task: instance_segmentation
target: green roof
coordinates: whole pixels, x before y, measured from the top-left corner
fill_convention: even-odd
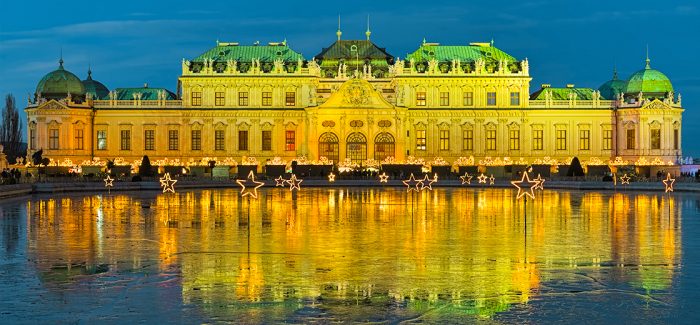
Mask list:
[[[551,92],[553,100],[569,100],[569,95],[575,92],[577,100],[592,100],[593,96],[592,95],[594,90],[590,88],[556,88],[546,87],[539,90],[530,95],[530,100],[545,100],[545,92]]]
[[[601,97],[608,100],[616,100],[619,94],[624,92],[627,85],[627,81],[618,79],[617,72],[616,69],[613,73],[613,78],[602,85],[597,89],[601,92]]]
[[[109,89],[103,84],[97,80],[93,80],[91,75],[91,71],[89,68],[87,79],[82,81],[85,89],[86,94],[91,94],[93,99],[107,99],[109,94]]]
[[[374,63],[378,63],[382,62],[387,65],[393,63],[394,57],[386,51],[386,49],[380,47],[368,40],[338,40],[327,48],[323,48],[321,52],[314,57],[314,58],[322,63],[325,61],[329,61],[336,62],[341,59],[348,61],[353,61],[358,59],[362,61],[369,60]]]
[[[288,47],[285,42],[274,45],[238,45],[238,43],[221,43],[217,42],[217,46],[192,59],[193,62],[202,62],[206,59],[221,62],[225,62],[228,60],[235,60],[239,62],[250,62],[254,59],[258,59],[262,62],[273,62],[277,59],[281,59],[286,62],[296,62],[304,59],[302,55]]]
[[[36,93],[40,94],[42,98],[53,99],[59,99],[66,98],[69,92],[72,96],[85,96],[85,89],[83,84],[77,76],[67,70],[64,69],[63,65],[63,61],[61,58],[58,69],[47,74],[38,82],[36,89]]]
[[[673,87],[668,77],[661,72],[650,67],[649,60],[648,58],[645,69],[636,72],[629,78],[624,93],[634,96],[641,92],[645,94],[656,95],[664,95],[669,92],[673,92]]]
[[[115,100],[134,100],[134,93],[141,93],[141,100],[157,100],[159,91],[166,91],[166,100],[173,100],[178,99],[176,95],[170,91],[164,88],[136,87],[138,88],[120,88],[114,89],[117,95]]]
[[[495,61],[506,60],[510,62],[516,62],[516,58],[487,43],[474,43],[471,45],[439,45],[424,42],[417,50],[407,56],[406,60],[412,59],[416,62],[428,61],[434,59],[440,62],[452,61],[454,59],[458,59],[462,62],[473,62],[480,58],[488,62]]]

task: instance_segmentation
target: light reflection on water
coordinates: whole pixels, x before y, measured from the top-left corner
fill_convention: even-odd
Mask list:
[[[683,213],[690,214],[697,224],[697,198],[680,195],[547,191],[527,203],[515,201],[512,189],[436,189],[431,192],[408,194],[402,189],[307,189],[293,194],[284,189],[266,189],[258,200],[241,199],[236,189],[191,191],[170,195],[154,193],[120,193],[50,198],[39,197],[2,203],[2,289],[16,290],[15,297],[0,304],[12,319],[37,307],[36,300],[44,313],[34,317],[42,321],[74,319],[77,312],[86,320],[185,320],[250,322],[375,321],[463,322],[475,319],[514,322],[551,320],[578,321],[581,313],[589,312],[588,321],[595,321],[600,313],[611,313],[600,320],[677,320],[678,276],[683,268],[682,227]],[[30,301],[21,294],[43,296]],[[10,282],[14,271],[24,275]]]

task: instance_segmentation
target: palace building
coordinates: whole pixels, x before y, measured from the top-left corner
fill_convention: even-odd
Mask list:
[[[681,157],[681,97],[664,74],[652,68],[649,59],[625,81],[616,75],[596,89],[568,86],[559,88],[544,84],[533,92],[528,59],[514,57],[489,43],[471,43],[467,45],[444,45],[423,41],[417,49],[401,59],[371,41],[369,29],[365,40],[343,40],[338,29],[337,40],[311,58],[305,58],[285,42],[247,45],[220,42],[197,57],[183,60],[177,90],[150,87],[110,88],[94,79],[89,69],[85,81],[65,69],[61,59],[58,69],[42,77],[27,105],[28,155],[42,148],[44,157],[77,163],[88,160],[121,158],[131,162],[147,155],[152,159],[178,159],[182,161],[198,161],[208,157],[241,159],[254,156],[260,162],[277,157],[289,161],[301,156],[313,161],[325,158],[336,163],[349,159],[361,165],[370,159],[404,161],[410,156],[430,161],[438,156],[451,163],[463,157],[473,157],[474,161],[499,158],[532,162],[545,157],[562,161],[576,157],[584,161],[598,159],[605,161],[620,157],[624,160],[675,161]]]

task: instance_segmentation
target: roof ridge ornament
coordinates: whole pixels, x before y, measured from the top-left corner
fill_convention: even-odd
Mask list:
[[[649,47],[647,43],[646,50],[646,65],[645,69],[649,70],[650,68],[651,70],[650,64],[649,51]]]
[[[370,41],[370,34],[371,36],[370,26],[369,13],[367,16],[367,29],[365,33],[367,41]]]
[[[338,28],[336,32],[338,42],[339,40],[340,42],[342,33],[341,29],[341,26],[340,13],[338,16]]]

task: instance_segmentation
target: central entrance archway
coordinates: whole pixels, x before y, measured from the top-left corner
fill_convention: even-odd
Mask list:
[[[394,138],[389,132],[383,132],[378,134],[375,138],[374,149],[374,159],[381,162],[388,157],[393,157],[395,154],[395,142]]]
[[[347,158],[351,159],[351,161],[359,164],[363,163],[367,158],[367,139],[361,132],[355,132],[350,134],[347,138],[346,142],[347,146],[346,155]]]
[[[334,133],[330,132],[325,132],[319,137],[318,152],[319,158],[323,156],[332,161],[336,164],[339,163],[339,139]]]

